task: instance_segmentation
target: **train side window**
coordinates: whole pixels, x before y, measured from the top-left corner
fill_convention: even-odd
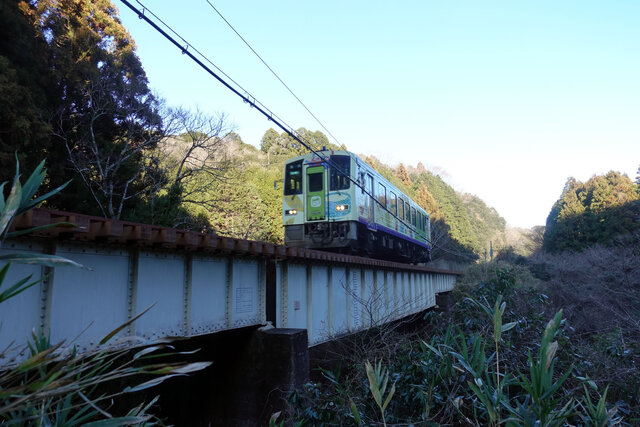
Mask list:
[[[349,189],[350,185],[349,175],[350,177],[350,163],[351,159],[349,156],[341,155],[334,155],[330,157],[331,164],[329,169],[330,187],[330,191],[344,190]]]
[[[378,200],[383,207],[386,207],[386,190],[385,186],[380,183],[378,185],[378,193],[377,191]]]
[[[287,195],[302,194],[302,160],[290,163],[286,165],[285,170],[285,177],[284,194]]]
[[[390,205],[390,210],[393,215],[397,215],[397,196],[394,192],[390,192],[390,201],[389,199]]]
[[[405,201],[405,216],[404,218],[406,222],[410,223],[411,219],[410,211],[410,207],[409,202]]]
[[[411,223],[415,228],[416,224],[416,210],[413,206],[411,209]]]
[[[398,218],[401,220],[405,219],[404,218],[404,203],[403,199],[398,199]]]
[[[421,230],[421,213],[418,211],[416,211],[416,226],[419,231]]]

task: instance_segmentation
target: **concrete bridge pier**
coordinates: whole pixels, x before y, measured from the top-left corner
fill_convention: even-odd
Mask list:
[[[443,292],[436,295],[436,305],[439,311],[447,313],[451,311],[453,305],[453,301],[451,291]]]
[[[257,421],[266,425],[272,414],[285,408],[289,393],[294,390],[300,390],[309,377],[309,355],[306,329],[260,328],[253,334],[247,354],[240,361],[237,387],[239,392],[234,399],[235,413],[231,425],[240,426],[255,426]]]
[[[206,336],[196,337],[175,343],[176,352],[189,352],[199,349],[194,355],[185,355],[182,361],[213,361],[212,365],[207,369],[182,377],[171,378],[156,388],[149,389],[144,396],[138,395],[136,402],[143,398],[146,402],[159,395],[157,415],[169,424],[179,426],[248,426],[267,425],[272,414],[285,408],[289,393],[293,390],[300,389],[309,378],[309,357],[307,331],[303,329],[256,328],[250,327],[239,330],[224,331]]]

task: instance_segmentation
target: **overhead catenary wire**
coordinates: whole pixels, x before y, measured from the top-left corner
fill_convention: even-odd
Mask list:
[[[292,90],[262,57],[222,14],[211,2],[210,0],[205,0],[209,5],[229,27],[244,43],[265,66],[287,90],[298,102],[334,140],[338,145],[342,145],[339,141],[318,118]]]
[[[120,0],[142,19],[163,35],[167,39],[179,49],[182,53],[190,58],[213,77],[252,107],[256,109],[269,120],[310,151],[327,162],[331,161],[316,150],[307,142],[289,125],[282,119],[275,114],[253,96],[245,89],[222,70],[166,23],[141,2],[138,0],[135,1],[142,7],[142,11],[138,9],[127,0]],[[175,38],[170,35],[144,13],[147,12],[150,14],[172,33],[184,43],[184,45],[180,44]],[[236,87],[231,85],[212,70],[204,62],[208,63],[231,81]],[[195,56],[192,51],[198,54],[202,60]],[[331,165],[340,170],[335,163]]]
[[[344,173],[339,165],[332,161],[330,157],[322,154],[319,150],[315,150],[312,145],[299,136],[295,130],[271,111],[237,83],[204,55],[194,47],[140,1],[136,0],[142,9],[138,9],[127,0],[119,0],[138,16],[150,25],[180,50],[185,55],[195,62],[208,73],[245,102],[257,110],[268,119],[307,149],[321,159],[329,166],[341,172],[351,182],[383,209],[407,227],[411,228],[411,224],[407,223],[403,218],[392,212],[362,185],[348,174]],[[150,14],[172,33],[184,43],[184,45],[179,42],[155,22],[147,16],[145,12]],[[236,87],[227,82],[208,66],[204,62],[208,63],[231,81]],[[202,59],[197,58],[192,51],[198,54]],[[430,245],[432,240],[426,239]]]

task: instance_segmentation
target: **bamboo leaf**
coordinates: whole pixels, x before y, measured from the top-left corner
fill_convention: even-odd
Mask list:
[[[67,181],[67,182],[63,184],[55,189],[29,202],[29,204],[20,209],[19,213],[25,212],[38,206],[41,202],[63,190],[71,181]]]
[[[495,409],[485,393],[482,392],[479,387],[474,384],[470,382],[467,382],[468,385],[480,400],[487,411],[492,421],[496,421],[496,414]]]
[[[0,287],[1,287],[3,283],[7,273],[10,266],[10,263],[6,263],[2,269],[0,269]]]
[[[206,361],[208,362],[196,362],[187,364],[170,370],[171,374],[178,374],[182,375],[202,370],[212,365],[213,362]]]
[[[25,361],[18,365],[16,369],[21,372],[26,371],[45,362],[50,359],[52,355],[63,343],[61,342],[47,349],[36,354]]]
[[[7,183],[8,182],[2,182],[4,183],[0,184],[0,213],[2,213],[4,209],[5,204],[4,193],[4,188]]]
[[[23,191],[22,200],[21,204],[24,206],[33,196],[37,190],[44,180],[46,173],[44,170],[45,161],[43,159],[37,167],[36,167],[23,186]]]
[[[112,331],[99,342],[99,345],[102,345],[109,341],[112,337],[135,321],[156,305],[156,303],[153,304],[131,319],[118,327]]]
[[[461,365],[470,373],[475,377],[477,376],[475,370],[470,366],[462,355],[453,351],[448,352],[456,358]]]
[[[470,297],[466,297],[465,300],[469,300],[470,301],[475,305],[483,310],[489,317],[493,317],[493,314],[490,308],[487,306],[475,300],[474,298]]]
[[[4,235],[5,232],[11,222],[16,215],[20,207],[21,197],[21,187],[20,182],[16,180],[6,201],[3,209],[0,216],[0,236]]]
[[[545,361],[545,369],[548,370],[554,357],[558,348],[558,343],[559,342],[555,341],[550,344],[549,345],[546,350]]]
[[[164,349],[168,347],[164,345],[161,346],[153,346],[145,348],[138,352],[133,356],[133,359],[136,360],[143,356],[161,349]]]
[[[518,324],[517,320],[516,322],[510,322],[502,326],[502,332],[505,332],[513,328],[514,327]]]
[[[58,223],[50,224],[29,228],[27,229],[14,231],[7,234],[7,237],[17,237],[23,235],[37,232],[53,228],[60,227],[76,227],[76,224],[69,222],[62,222]]]
[[[443,354],[437,349],[424,341],[422,341],[422,344],[434,353],[441,358],[443,357]]]
[[[144,415],[142,416],[128,416],[106,419],[87,423],[82,425],[84,427],[115,427],[126,426],[139,425],[151,419],[151,415]]]
[[[388,395],[382,407],[382,411],[384,412],[385,411],[393,396],[395,392],[395,383],[393,383]]]
[[[370,362],[367,361],[365,364],[366,373],[369,381],[369,387],[374,399],[379,406],[382,404],[382,400],[377,382],[377,379],[373,368]]]
[[[151,380],[142,383],[136,386],[132,387],[125,388],[122,392],[129,393],[136,392],[150,388],[155,386],[161,383],[170,378],[175,377],[180,375],[177,374],[173,374],[171,375],[167,375],[155,378]]]
[[[29,253],[12,253],[10,254],[0,255],[0,261],[11,262],[15,262],[25,264],[34,264],[51,267],[71,266],[78,267],[84,267],[81,264],[63,257],[53,255]]]
[[[354,419],[356,423],[359,427],[362,426],[362,421],[358,410],[355,404],[351,398],[350,399],[350,409]]]
[[[26,285],[24,285],[33,275],[29,275],[19,281],[13,285],[8,289],[0,293],[0,302],[5,301],[25,291],[35,285],[43,281],[45,277],[42,277]]]

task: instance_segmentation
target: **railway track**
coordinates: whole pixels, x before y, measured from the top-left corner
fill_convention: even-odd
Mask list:
[[[280,260],[311,260],[357,266],[374,267],[403,271],[412,270],[457,275],[462,274],[457,271],[433,268],[427,266],[410,264],[324,251],[221,236],[211,233],[204,233],[106,218],[43,208],[36,208],[17,217],[11,227],[10,232],[59,223],[72,223],[76,226],[62,226],[32,233],[29,235],[59,241],[83,241],[105,243],[116,245],[137,246],[143,248],[172,248],[190,251],[199,251],[214,254],[245,256],[257,256]]]

